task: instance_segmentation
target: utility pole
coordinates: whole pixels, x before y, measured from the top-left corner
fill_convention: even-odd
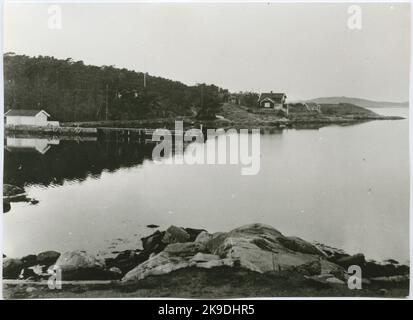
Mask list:
[[[108,119],[108,84],[106,84],[106,95],[105,99],[106,103],[106,109],[105,116],[106,122]]]
[[[146,92],[147,78],[146,80],[147,74],[146,64],[145,53],[143,56],[143,82],[144,94],[146,94]]]

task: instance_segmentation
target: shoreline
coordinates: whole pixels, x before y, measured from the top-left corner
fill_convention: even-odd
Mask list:
[[[259,129],[265,132],[265,130],[302,129],[307,129],[311,128],[316,129],[331,125],[347,125],[358,124],[372,121],[395,120],[402,120],[406,118],[398,116],[371,116],[367,117],[333,117],[325,118],[274,120],[264,121],[235,121],[224,119],[211,120],[179,119],[184,122],[184,127],[186,128],[203,126],[207,128],[216,129],[220,128],[229,129]],[[59,136],[71,138],[78,137],[88,137],[93,138],[99,136],[98,130],[108,127],[119,129],[123,129],[154,128],[158,127],[173,130],[175,120],[169,119],[164,119],[155,121],[150,119],[148,120],[107,121],[68,123],[58,127],[22,126],[5,126],[5,134],[18,135]]]
[[[152,234],[141,239],[143,250],[136,249],[122,251],[112,258],[104,258],[89,254],[84,251],[70,251],[62,253],[51,251],[28,255],[19,259],[3,257],[4,297],[9,298],[66,297],[86,296],[107,297],[127,296],[132,297],[158,296],[177,297],[241,297],[270,296],[394,296],[403,297],[409,294],[409,267],[391,259],[380,262],[366,259],[362,253],[351,255],[342,250],[318,243],[311,243],[297,237],[286,236],[270,226],[255,223],[237,228],[227,232],[218,232],[210,234],[206,230],[171,226],[163,231],[157,230]],[[347,284],[351,276],[348,272],[349,265],[359,265],[361,269],[361,290],[350,290]],[[62,273],[62,290],[50,290],[47,285],[47,280],[59,269]],[[209,283],[219,273],[222,282]],[[196,288],[188,291],[185,287],[197,283]],[[230,293],[223,289],[226,285],[232,288]],[[250,282],[250,285],[240,284],[240,280]]]

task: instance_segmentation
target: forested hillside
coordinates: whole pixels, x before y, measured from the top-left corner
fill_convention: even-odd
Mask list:
[[[140,72],[116,68],[112,66],[98,66],[86,65],[81,61],[75,61],[71,59],[61,60],[46,56],[31,57],[7,52],[4,56],[5,110],[13,108],[18,109],[43,109],[52,115],[53,120],[68,121],[119,120],[128,120],[155,117],[162,117],[180,115],[211,114],[228,95],[228,91],[213,85],[202,84],[194,86],[189,86],[177,81],[146,75]]]

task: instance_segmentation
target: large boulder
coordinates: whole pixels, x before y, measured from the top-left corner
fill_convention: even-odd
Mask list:
[[[143,250],[147,252],[153,253],[158,253],[162,251],[165,247],[166,245],[162,240],[164,236],[165,232],[161,232],[157,230],[157,231],[147,237],[141,238]]]
[[[3,274],[3,278],[6,279],[17,279],[21,271],[24,267],[24,263],[19,259],[18,259],[7,258],[3,259],[3,270],[2,268]]]
[[[211,239],[207,246],[212,251],[211,253],[218,255],[222,258],[228,258],[236,262],[240,267],[261,273],[270,272],[276,272],[286,270],[291,270],[301,265],[316,261],[320,258],[319,254],[312,254],[295,251],[285,246],[286,240],[283,244],[278,240],[286,238],[278,231],[270,226],[259,224],[251,224],[233,230],[225,234],[219,234]]]
[[[54,269],[59,268],[62,273],[62,280],[98,280],[107,279],[110,274],[106,269],[104,261],[98,259],[94,256],[89,254],[84,251],[70,251],[62,254],[58,259],[55,264]]]
[[[343,257],[336,260],[335,263],[347,269],[348,267],[352,265],[356,265],[362,267],[363,267],[366,261],[364,255],[360,253],[350,256]]]
[[[258,224],[250,224],[234,229],[227,233],[217,233],[213,234],[210,240],[207,244],[208,249],[213,253],[221,256],[221,257],[225,256],[232,246],[234,241],[241,241],[252,244],[259,249],[273,252],[286,251],[285,247],[277,239],[284,236],[278,231],[270,226],[256,223]]]
[[[167,244],[178,243],[186,242],[190,241],[191,236],[190,235],[185,229],[171,225],[166,231],[162,239],[162,242]]]
[[[189,238],[188,241],[194,241],[201,232],[206,232],[206,230],[202,229],[186,228],[183,229],[189,234]]]
[[[140,280],[152,275],[160,275],[169,273],[175,270],[184,268],[189,267],[189,260],[186,258],[177,256],[173,257],[167,252],[163,251],[128,272],[122,279],[122,281],[133,281]]]
[[[219,256],[208,254],[201,254],[199,253],[194,256],[177,255],[166,251],[164,251],[150,258],[127,273],[122,279],[124,282],[141,280],[149,276],[161,275],[169,273],[176,270],[190,267],[194,267],[208,269],[225,266],[234,266],[234,261],[230,259],[220,259]]]
[[[55,251],[46,251],[39,253],[37,256],[37,264],[48,266],[49,266],[55,263],[60,256],[60,253]]]
[[[261,273],[272,272],[276,272],[295,269],[293,268],[313,261],[317,261],[318,259],[317,255],[312,255],[300,253],[293,253],[286,251],[278,251],[278,252],[263,250],[252,243],[241,239],[228,238],[224,243],[223,246],[227,250],[224,258],[229,258],[237,262],[240,267]]]
[[[206,245],[211,239],[212,237],[213,236],[206,231],[203,231],[199,233],[195,239],[194,242],[202,243]]]
[[[200,242],[205,244],[207,248],[211,253],[215,253],[219,247],[226,238],[228,235],[228,233],[221,232],[217,232],[209,236],[207,240],[207,235],[203,236],[206,238],[202,238],[200,233],[199,237],[201,238],[195,240],[195,242]]]
[[[31,254],[25,256],[20,259],[23,263],[25,267],[29,267],[37,264],[37,257],[38,256]]]
[[[149,258],[150,254],[148,251],[137,252],[133,250],[126,250],[121,252],[114,258],[109,258],[105,260],[106,266],[110,268],[113,267],[120,269],[122,274],[126,273],[141,263],[145,261]]]
[[[272,227],[268,225],[257,223],[253,223],[255,224],[250,224],[242,226],[231,231],[230,232],[231,235],[234,236],[238,234],[248,238],[254,238],[258,236],[261,237],[267,238],[276,239],[283,236],[282,233]]]

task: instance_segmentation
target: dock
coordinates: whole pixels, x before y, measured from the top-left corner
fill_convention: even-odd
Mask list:
[[[185,131],[165,128],[134,128],[112,127],[98,127],[94,128],[86,127],[42,126],[13,126],[7,125],[5,128],[6,133],[12,134],[14,135],[19,134],[41,136],[65,136],[94,137],[104,139],[127,141],[136,141],[145,142],[152,141],[152,138],[156,131],[161,135],[171,134],[172,138],[177,137],[182,137],[185,133]]]

